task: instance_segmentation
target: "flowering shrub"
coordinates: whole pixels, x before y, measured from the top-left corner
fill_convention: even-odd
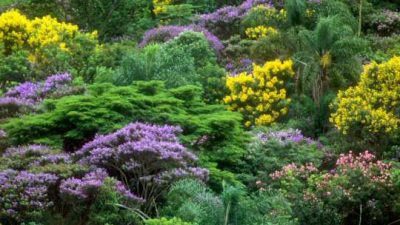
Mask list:
[[[251,142],[247,147],[247,151],[245,155],[245,159],[246,182],[251,187],[259,186],[271,182],[270,174],[288,164],[291,167],[297,167],[307,163],[316,167],[318,167],[326,162],[329,156],[327,148],[318,142],[308,137],[306,137],[298,130],[293,129],[270,128],[263,128],[261,127],[252,132],[253,137]]]
[[[14,220],[18,222],[24,222],[30,219],[36,218],[40,218],[42,213],[54,204],[49,197],[49,187],[54,186],[58,178],[55,175],[43,173],[35,174],[24,171],[19,172],[14,170],[5,170],[0,172],[0,218],[6,218],[10,221]]]
[[[317,142],[316,142],[310,138],[306,137],[302,134],[300,130],[290,128],[286,130],[273,131],[265,132],[258,133],[257,135],[260,141],[264,143],[271,141],[275,141],[281,145],[283,146],[288,145],[291,143],[302,143],[313,144],[317,144]]]
[[[273,123],[281,116],[287,114],[287,106],[291,99],[287,99],[287,94],[284,82],[294,76],[293,65],[291,60],[281,62],[279,59],[274,61],[267,62],[262,66],[254,65],[253,73],[251,75],[244,72],[236,76],[232,76],[227,78],[226,84],[231,94],[224,98],[225,103],[229,104],[229,109],[235,111],[241,112],[245,118],[245,124],[248,128],[252,125],[265,125]]]
[[[385,36],[389,36],[394,34],[398,34],[400,32],[400,28],[399,24],[400,20],[400,12],[387,9],[383,9],[385,10],[381,10],[376,13],[372,15],[370,19],[371,21],[370,25],[372,29],[376,29],[380,35]]]
[[[46,16],[41,18],[35,18],[34,20],[30,20],[15,10],[10,10],[0,15],[0,42],[6,46],[5,53],[10,55],[15,49],[24,48],[30,49],[32,55],[30,57],[31,61],[35,61],[35,58],[40,51],[45,47],[52,45],[58,46],[59,49],[63,51],[69,51],[68,45],[70,45],[69,41],[75,37],[79,33],[78,26],[71,24],[60,22],[50,16]],[[96,33],[91,34],[87,34],[87,38],[96,38]]]
[[[43,82],[31,83],[33,82],[27,82],[20,84],[9,90],[5,93],[4,97],[0,97],[0,118],[4,118],[8,117],[13,116],[19,113],[25,113],[34,110],[36,106],[40,103],[46,98],[53,96],[54,97],[58,97],[66,95],[79,91],[78,89],[72,87],[72,79],[71,74],[65,73],[63,74],[58,74],[50,76]]]
[[[115,174],[119,174],[120,179],[129,183],[131,189],[138,193],[139,196],[150,202],[154,201],[168,184],[175,179],[187,176],[193,176],[202,179],[207,179],[208,171],[200,168],[190,166],[191,162],[197,161],[197,157],[193,154],[189,152],[180,144],[176,135],[181,131],[179,127],[150,125],[139,123],[132,123],[114,133],[102,136],[98,136],[92,141],[84,145],[75,155],[82,163],[95,166],[106,169],[110,173]],[[81,180],[71,180],[65,184],[70,183],[78,192],[77,194],[81,195],[81,188],[79,183],[85,183],[85,179]]]
[[[243,27],[248,29],[248,28],[260,26],[268,26],[277,27],[282,25],[286,20],[286,10],[284,9],[279,10],[274,7],[270,5],[258,5],[250,9],[249,12],[244,16],[242,21],[241,23]]]
[[[359,221],[359,211],[361,206],[363,220],[371,221],[371,224],[380,224],[388,222],[397,213],[395,209],[391,209],[391,205],[395,199],[392,195],[394,190],[392,179],[391,164],[380,161],[376,161],[375,156],[369,152],[365,151],[355,156],[351,151],[347,154],[341,154],[337,161],[334,169],[329,172],[318,171],[311,163],[300,167],[293,164],[288,165],[270,175],[272,179],[279,182],[278,187],[282,188],[290,198],[305,201],[300,204],[318,204],[323,202],[330,206],[334,206],[338,213],[347,221]],[[381,212],[387,212],[386,216]]]
[[[258,39],[263,38],[267,36],[274,35],[276,35],[278,32],[275,28],[271,27],[262,26],[259,26],[255,27],[247,28],[245,32],[246,34],[249,38],[257,40]]]
[[[108,175],[106,171],[102,169],[95,169],[97,170],[87,173],[82,179],[76,178],[69,178],[61,182],[60,187],[60,193],[62,198],[66,201],[74,204],[78,201],[87,201],[95,199],[100,189],[104,185]],[[136,202],[141,202],[144,200],[134,195],[136,194],[131,193],[123,183],[119,181],[115,181],[115,191],[130,200]]]
[[[159,42],[165,42],[179,36],[182,32],[187,31],[193,31],[203,33],[205,37],[208,41],[211,46],[217,53],[221,51],[224,47],[221,41],[214,35],[206,29],[199,26],[192,25],[188,26],[163,26],[146,31],[142,40],[138,46],[143,47],[150,43]]]
[[[238,24],[243,17],[253,6],[266,3],[266,0],[247,0],[238,6],[226,6],[218,9],[214,12],[206,14],[200,15],[197,19],[196,23],[203,27],[205,27],[210,30],[214,33],[219,35],[223,37],[227,37],[233,33],[238,33]]]
[[[356,136],[363,135],[361,136],[372,138],[377,135],[392,135],[398,132],[400,123],[399,112],[398,113],[400,90],[400,57],[394,57],[388,61],[381,64],[373,62],[369,65],[365,66],[364,71],[361,75],[359,83],[355,86],[351,87],[344,91],[339,91],[336,101],[333,106],[336,110],[331,116],[330,121],[341,131],[345,134],[350,134]]]
[[[75,55],[79,53],[85,58],[81,60],[87,60],[86,53],[93,52],[96,44],[97,38],[96,32],[90,33],[83,33],[79,32],[78,26],[68,23],[60,22],[49,16],[45,16],[41,18],[37,18],[30,20],[26,17],[16,10],[10,10],[0,14],[0,44],[3,48],[1,54],[7,57],[20,54],[22,50],[27,52],[27,59],[31,66],[32,72],[39,74],[49,72],[59,72],[59,69],[54,68],[56,64],[60,64],[60,60],[64,62],[68,59],[66,64],[73,64],[77,70],[84,63]],[[85,42],[85,48],[83,51],[81,44]],[[72,58],[73,54],[76,58]],[[65,66],[59,66],[65,68]],[[7,80],[1,82],[7,82]]]
[[[154,14],[158,15],[159,14],[163,12],[166,12],[167,9],[166,8],[167,6],[172,4],[173,2],[173,0],[153,0],[154,9],[153,10]]]

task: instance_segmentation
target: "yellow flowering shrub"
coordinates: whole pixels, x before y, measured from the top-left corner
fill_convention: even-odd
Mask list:
[[[261,12],[265,17],[270,19],[274,19],[281,22],[285,21],[287,17],[287,13],[285,9],[281,9],[279,10],[274,7],[263,5],[259,5],[257,6],[252,8],[250,12],[256,12],[260,13]]]
[[[37,18],[30,20],[25,16],[16,10],[10,10],[0,15],[0,43],[4,45],[5,49],[5,54],[11,54],[13,50],[23,49],[29,51],[33,54],[35,54],[45,47],[52,46],[56,46],[62,50],[67,51],[72,39],[78,35],[83,35],[90,39],[97,39],[97,34],[96,32],[85,34],[80,33],[78,26],[68,23],[60,22],[50,16],[45,16],[41,18]]]
[[[61,69],[62,66],[70,63],[74,68],[82,66],[87,58],[94,50],[97,43],[97,32],[89,33],[80,32],[78,26],[68,23],[61,22],[50,16],[45,16],[41,18],[29,19],[17,10],[10,10],[0,14],[0,45],[2,48],[0,53],[7,57],[22,51],[27,53],[27,60],[31,65],[31,70],[36,74],[56,72],[57,68]]]
[[[30,25],[30,21],[26,17],[15,10],[11,10],[0,15],[0,43],[2,43],[6,54],[10,54],[13,50],[21,48],[25,46],[29,36],[28,31]]]
[[[249,38],[257,40],[264,37],[278,34],[278,32],[276,28],[264,26],[260,25],[262,26],[251,27],[246,29],[245,33]]]
[[[231,76],[227,77],[226,84],[230,94],[224,98],[224,102],[229,105],[228,110],[237,111],[243,114],[245,121],[245,126],[249,127],[252,125],[267,125],[275,122],[281,116],[287,114],[288,109],[287,107],[291,100],[287,96],[287,92],[285,88],[285,81],[294,76],[293,63],[290,59],[285,61],[276,60],[266,62],[263,66],[253,65],[254,68],[252,74],[244,72],[236,76]]]
[[[373,62],[365,67],[364,71],[361,75],[359,83],[355,86],[351,87],[344,91],[339,91],[336,102],[331,106],[337,110],[331,116],[330,121],[341,131],[345,134],[350,133],[354,134],[369,133],[373,135],[379,134],[390,135],[399,131],[400,117],[399,113],[400,105],[400,57],[394,57],[388,61],[380,64]]]
[[[154,10],[153,8],[153,13],[156,15],[163,13],[165,13],[167,10],[167,6],[172,4],[173,2],[173,0],[153,0]]]
[[[28,44],[33,48],[40,48],[49,45],[56,44],[60,46],[65,49],[67,44],[63,41],[73,38],[75,36],[79,29],[77,25],[70,24],[62,22],[58,22],[57,19],[53,18],[50,16],[46,16],[41,18],[36,18],[30,22],[30,25],[28,31],[29,35]]]

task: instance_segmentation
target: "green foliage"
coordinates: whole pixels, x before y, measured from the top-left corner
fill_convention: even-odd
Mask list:
[[[157,70],[156,63],[158,58],[156,58],[160,51],[160,45],[149,45],[141,50],[133,49],[129,52],[124,55],[121,60],[121,65],[115,69],[116,71],[114,76],[109,78],[111,82],[117,85],[128,85],[133,83],[133,81],[142,80],[149,80],[154,79],[154,75]]]
[[[165,218],[163,217],[159,219],[150,219],[145,221],[145,224],[148,225],[193,225],[192,223],[184,222],[178,218],[174,217],[171,219]]]
[[[173,124],[181,126],[183,130],[182,140],[186,145],[199,153],[202,163],[207,164],[211,162],[218,164],[211,176],[217,173],[215,177],[226,176],[228,171],[234,171],[244,152],[244,146],[246,139],[240,124],[241,118],[239,114],[227,111],[220,105],[207,105],[199,99],[201,92],[197,86],[183,87],[172,90],[165,89],[161,82],[138,82],[131,86],[121,87],[115,87],[110,84],[100,84],[88,86],[89,91],[84,95],[69,96],[53,100],[46,100],[44,104],[44,113],[31,115],[13,119],[2,125],[10,138],[8,139],[14,144],[19,144],[35,142],[40,143],[47,137],[57,143],[62,143],[64,151],[74,151],[84,143],[93,138],[96,133],[108,133],[131,122],[138,121],[160,124]]]
[[[8,83],[13,82],[20,82],[29,79],[29,75],[31,74],[29,62],[27,59],[28,55],[28,52],[24,51],[21,50],[7,56],[0,54],[0,61],[2,62],[0,65],[0,89],[4,89]]]
[[[105,40],[109,40],[115,37],[126,36],[133,36],[138,40],[145,30],[155,25],[155,22],[152,17],[151,10],[152,4],[151,0],[118,0],[114,1],[100,0],[89,0],[84,2],[76,0],[58,2],[51,0],[25,0],[17,3],[17,7],[32,17],[44,16],[49,14],[59,19],[71,21],[77,24],[83,29],[91,31],[97,30],[101,39]]]
[[[185,221],[189,221],[201,225],[213,225],[228,224],[237,225],[241,224],[256,225],[262,225],[266,224],[271,225],[293,225],[297,223],[291,219],[291,210],[289,202],[280,194],[276,192],[260,192],[248,197],[243,189],[235,186],[225,185],[221,194],[217,195],[209,190],[204,184],[194,180],[181,180],[172,186],[167,198],[167,204],[164,210],[165,214],[177,215]]]
[[[290,163],[294,163],[300,165],[307,163],[312,163],[317,167],[321,165],[324,157],[324,148],[319,143],[311,141],[310,139],[306,140],[305,138],[297,143],[289,140],[285,142],[281,140],[270,138],[270,140],[264,140],[263,135],[268,136],[268,134],[290,132],[290,130],[285,129],[280,126],[276,126],[272,128],[265,128],[261,127],[253,131],[252,141],[248,146],[244,162],[245,162],[244,168],[245,173],[241,174],[241,178],[245,180],[250,187],[255,188],[256,186],[256,181],[261,181],[268,184],[271,180],[269,175],[275,171]]]
[[[304,22],[305,18],[306,10],[306,4],[305,0],[288,0],[286,1],[285,2],[285,8],[287,12],[287,16],[289,24],[293,26],[300,25]]]
[[[335,90],[355,82],[361,69],[361,64],[358,56],[363,50],[365,46],[365,42],[361,39],[356,37],[351,27],[342,23],[340,17],[333,17],[321,18],[313,31],[303,30],[299,32],[300,44],[299,49],[301,50],[295,54],[294,57],[298,67],[301,68],[301,88],[302,92],[312,95],[315,102],[317,103],[321,100],[321,96],[324,95],[328,88]]]
[[[125,207],[130,207],[129,205],[123,205],[124,207],[121,207],[121,204],[124,204],[124,197],[120,194],[115,191],[115,180],[111,178],[107,178],[104,185],[100,189],[95,201],[91,206],[88,211],[83,212],[88,215],[88,220],[87,225],[103,225],[108,224],[117,225],[140,224],[140,218],[134,213],[126,209]],[[188,224],[181,224],[184,225],[190,225]]]
[[[191,18],[193,15],[195,7],[191,4],[178,4],[176,5],[168,5],[164,6],[165,10],[162,12],[157,14],[157,17],[159,21],[159,23],[163,24],[167,24],[184,25],[189,23]]]
[[[99,76],[98,81],[104,82],[108,81],[118,85],[128,85],[139,80],[160,80],[164,81],[167,87],[178,87],[184,85],[198,85],[203,87],[204,91],[204,99],[208,102],[219,102],[225,93],[225,87],[224,83],[225,71],[217,65],[215,54],[202,33],[192,32],[184,32],[176,38],[162,45],[149,45],[141,50],[132,50],[121,59],[121,65],[115,69],[115,74],[107,79]]]

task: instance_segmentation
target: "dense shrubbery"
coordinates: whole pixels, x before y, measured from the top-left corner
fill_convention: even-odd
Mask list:
[[[366,66],[360,78],[360,82],[355,86],[343,91],[339,91],[337,101],[334,106],[338,109],[332,115],[331,120],[339,130],[345,134],[349,134],[354,138],[362,139],[368,141],[380,142],[379,150],[384,150],[384,144],[392,137],[397,135],[399,123],[398,107],[398,99],[400,92],[399,88],[400,74],[400,67],[399,69],[400,58],[395,57],[387,62],[380,64],[374,62]]]
[[[287,106],[290,101],[287,97],[287,91],[285,87],[287,81],[295,75],[292,68],[292,61],[288,60],[282,62],[278,60],[275,61],[267,62],[262,66],[255,65],[252,74],[248,74],[245,72],[235,76],[228,77],[226,83],[231,94],[224,98],[225,103],[230,105],[229,109],[233,111],[238,111],[242,113],[245,119],[244,123],[246,127],[250,127],[252,125],[267,125],[277,121],[279,117],[287,113]]]
[[[0,36],[1,56],[7,63],[1,66],[3,74],[0,75],[0,88],[4,89],[11,82],[17,81],[18,82],[43,78],[43,75],[71,70],[79,74],[85,71],[87,64],[87,60],[94,51],[97,43],[97,36],[96,32],[90,33],[84,33],[80,32],[78,26],[71,24],[58,21],[50,16],[46,16],[29,20],[26,16],[15,10],[10,10],[0,15]]]
[[[400,49],[399,2],[386,0],[138,0],[70,0],[66,1],[36,0],[12,1],[6,0],[0,3],[0,224],[64,225],[266,225],[312,225],[395,224],[400,222],[400,172],[399,99]]]

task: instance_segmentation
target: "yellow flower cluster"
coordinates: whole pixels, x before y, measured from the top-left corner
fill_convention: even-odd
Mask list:
[[[257,40],[261,38],[269,36],[278,34],[278,30],[272,27],[262,26],[263,25],[255,27],[247,28],[245,32],[245,33],[249,38]]]
[[[364,71],[361,75],[360,82],[355,86],[339,92],[336,101],[332,106],[338,108],[331,116],[330,121],[340,130],[345,134],[355,131],[361,130],[375,134],[393,134],[399,131],[400,117],[398,110],[400,106],[400,57],[394,57],[387,62],[380,64],[374,62],[364,67]]]
[[[28,50],[30,54],[28,59],[33,63],[36,61],[37,57],[41,57],[41,53],[45,47],[53,46],[63,51],[68,52],[71,44],[71,40],[79,34],[83,35],[88,39],[97,40],[97,32],[83,34],[79,33],[79,28],[75,25],[58,21],[50,16],[45,16],[41,18],[37,18],[30,20],[25,16],[16,10],[10,10],[0,15],[0,44],[4,44],[6,56],[14,51],[20,49]]]
[[[230,94],[224,98],[224,102],[229,105],[228,110],[237,111],[242,113],[245,119],[245,126],[249,127],[252,125],[267,125],[273,123],[281,116],[286,114],[288,110],[287,107],[290,102],[284,84],[285,81],[294,76],[293,63],[291,60],[284,61],[276,60],[267,62],[262,66],[254,65],[253,73],[251,74],[244,72],[236,76],[229,76],[226,81],[226,85],[230,92]]]
[[[269,6],[262,5],[258,5],[258,6],[252,8],[250,12],[251,13],[264,14],[266,18],[270,19],[271,20],[275,20],[279,22],[284,22],[287,18],[287,13],[285,9],[283,9],[277,10],[276,8]]]
[[[173,0],[153,0],[154,10],[153,8],[153,13],[156,15],[163,13],[167,11],[167,6],[172,4],[173,2]]]
[[[28,42],[29,46],[35,48],[39,48],[50,45],[54,44],[58,44],[62,49],[66,49],[66,43],[63,41],[73,38],[78,31],[78,26],[61,22],[61,23],[55,19],[49,16],[47,16],[40,18],[36,18],[30,22],[30,25],[28,30],[29,36]]]
[[[7,12],[0,15],[0,43],[3,43],[5,48],[6,52],[9,53],[13,50],[23,47],[26,43],[29,36],[27,31],[30,25],[30,21],[23,15],[21,15],[17,10],[11,10]]]

